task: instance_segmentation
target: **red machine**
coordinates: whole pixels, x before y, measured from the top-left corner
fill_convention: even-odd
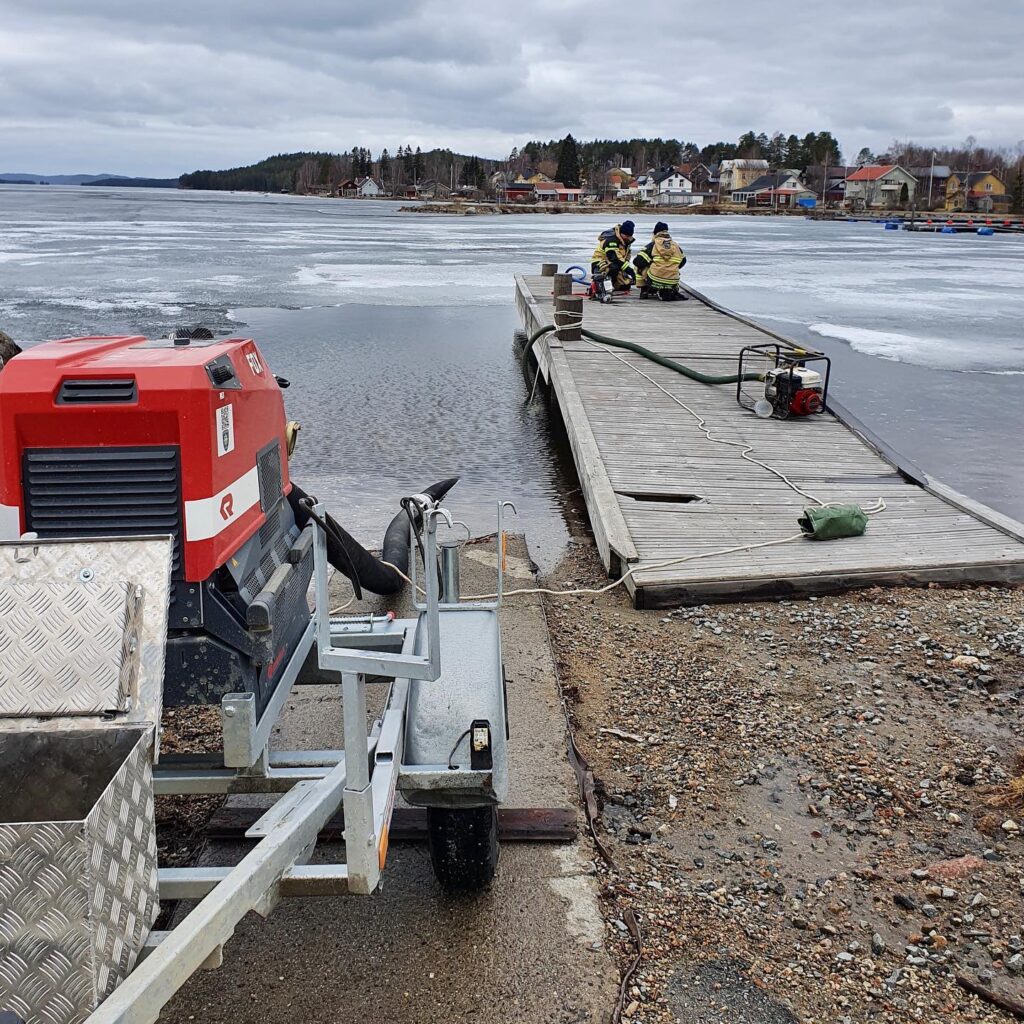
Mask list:
[[[313,562],[291,551],[300,535],[289,502],[286,429],[282,391],[251,339],[214,340],[207,331],[179,331],[173,338],[150,340],[141,337],[73,338],[32,347],[7,364],[0,375],[0,538],[15,539],[27,531],[44,538],[170,534],[175,538],[166,692],[168,703],[218,700],[224,691],[251,690],[264,705],[282,665],[310,620],[305,595]],[[274,621],[268,622],[265,601],[257,601],[278,568],[287,563],[297,572],[274,597]]]

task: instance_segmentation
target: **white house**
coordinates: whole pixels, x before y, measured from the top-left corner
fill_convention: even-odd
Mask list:
[[[360,197],[367,198],[377,197],[383,194],[383,188],[371,176],[357,180],[356,194]]]
[[[655,196],[680,196],[693,191],[693,182],[675,167],[666,167],[654,173],[653,178]]]
[[[913,174],[898,165],[867,165],[859,168],[846,179],[845,196],[846,202],[855,208],[893,208],[913,200],[918,183]]]

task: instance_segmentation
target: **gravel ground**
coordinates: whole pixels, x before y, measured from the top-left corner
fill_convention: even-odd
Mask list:
[[[222,796],[158,796],[155,802],[155,814],[159,863],[163,867],[175,867],[192,865],[206,843],[204,831],[211,815],[223,802]],[[219,750],[221,742],[220,707],[203,705],[164,709],[162,721],[161,752],[166,753],[199,753]]]
[[[607,940],[624,972],[635,958],[629,911],[636,914],[643,952],[624,999],[624,1018],[646,1022],[809,1022],[1008,1021],[1008,1013],[963,989],[957,974],[1002,998],[1024,1002],[1024,784],[1020,783],[1021,703],[1024,693],[1024,590],[984,588],[876,589],[830,598],[679,609],[667,612],[634,611],[620,590],[599,597],[547,598],[546,612],[560,678],[580,748],[595,772],[603,812],[596,831],[617,866],[601,865]],[[558,588],[606,583],[592,544],[576,541],[551,581]]]

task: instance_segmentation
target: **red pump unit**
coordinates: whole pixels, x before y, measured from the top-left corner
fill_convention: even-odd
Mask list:
[[[65,339],[27,349],[0,372],[0,538],[15,539],[27,531],[45,538],[171,534],[175,541],[165,696],[169,703],[214,701],[228,691],[252,690],[264,705],[280,668],[310,620],[305,594],[313,562],[292,550],[300,536],[286,496],[290,490],[284,405],[280,387],[251,339],[212,339],[207,331],[181,331],[171,338],[91,337]],[[291,564],[297,574],[273,600],[274,622],[252,608],[280,565]]]

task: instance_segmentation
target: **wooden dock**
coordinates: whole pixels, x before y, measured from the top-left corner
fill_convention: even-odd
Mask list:
[[[541,374],[564,421],[597,545],[610,576],[630,573],[625,583],[637,607],[659,607],[754,598],[800,596],[872,585],[941,582],[1011,582],[1024,580],[1024,526],[940,484],[886,448],[830,398],[830,413],[802,418],[762,420],[737,405],[734,386],[704,386],[633,353],[583,340],[563,341],[550,334],[533,346]],[[608,305],[584,301],[584,328],[637,343],[706,373],[733,373],[741,347],[786,339],[692,292],[690,301],[672,304],[637,300],[634,294]],[[809,502],[767,470],[739,457],[741,449],[710,442],[678,399],[706,419],[713,436],[752,445],[754,455],[824,502],[855,502],[866,508],[882,498],[887,510],[873,517],[864,536],[824,542],[801,539],[759,547],[798,533],[797,518]],[[516,277],[516,303],[527,333],[553,323],[552,276]]]

